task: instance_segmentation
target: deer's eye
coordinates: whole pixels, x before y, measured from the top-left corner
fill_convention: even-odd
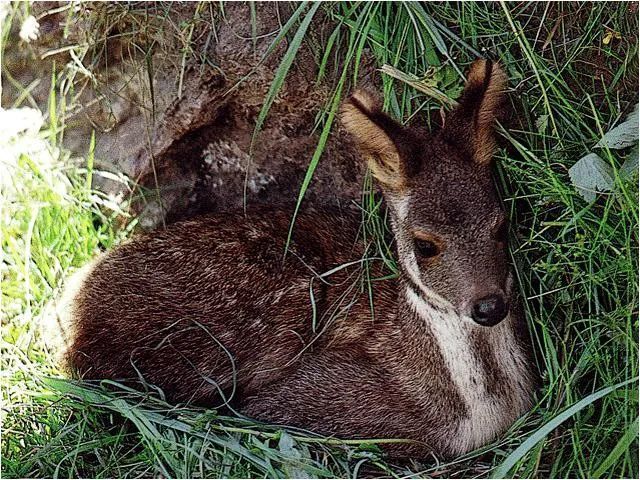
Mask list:
[[[502,221],[498,227],[494,232],[494,239],[499,243],[507,243],[508,237],[508,223],[505,219],[504,221]]]
[[[437,256],[440,252],[438,246],[433,242],[428,240],[420,239],[415,239],[414,243],[416,252],[421,256],[427,258]]]

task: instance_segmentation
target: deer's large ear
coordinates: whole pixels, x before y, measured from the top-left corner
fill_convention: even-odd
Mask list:
[[[408,151],[414,143],[411,132],[383,112],[379,101],[375,95],[363,90],[358,90],[349,97],[342,106],[341,115],[341,120],[343,124],[355,139],[358,146],[374,176],[385,188],[400,191],[404,188],[407,179],[410,174],[410,167],[409,163],[412,156]]]
[[[465,87],[459,100],[459,104],[446,119],[443,134],[448,141],[457,145],[468,151],[475,162],[482,164],[490,164],[496,148],[495,125],[496,120],[503,111],[507,81],[507,76],[498,64],[488,60],[481,59],[474,62],[469,70]]]

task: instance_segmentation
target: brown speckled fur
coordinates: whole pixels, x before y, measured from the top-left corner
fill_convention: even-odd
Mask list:
[[[230,403],[249,415],[272,422],[294,425],[343,437],[425,438],[425,429],[438,429],[436,412],[447,411],[454,418],[463,407],[447,378],[436,348],[428,346],[429,332],[398,310],[395,280],[388,280],[376,286],[373,319],[366,291],[347,298],[344,304],[353,302],[344,318],[336,320],[318,339],[312,330],[312,311],[309,290],[313,272],[323,273],[362,256],[361,244],[357,242],[359,219],[353,212],[306,212],[298,218],[291,254],[281,264],[291,212],[273,212],[266,208],[249,214],[209,216],[173,225],[162,231],[141,236],[105,255],[87,277],[74,305],[74,317],[81,321],[66,361],[85,379],[109,378],[129,381],[143,375],[145,382],[160,386],[172,401],[188,401],[207,406],[221,406],[220,388],[226,398],[233,389],[233,370],[229,356],[220,344],[233,356],[237,384]],[[359,267],[353,265],[327,277],[328,286],[316,278],[313,283],[318,320],[335,305],[345,285],[350,285]],[[430,375],[429,397],[404,389],[404,377]]]
[[[489,239],[490,225],[498,205],[491,182],[486,147],[474,153],[482,139],[493,143],[492,130],[485,122],[499,99],[483,100],[483,95],[497,95],[497,86],[478,74],[478,68],[502,82],[503,74],[482,63],[475,65],[464,98],[479,105],[480,115],[466,103],[460,107],[482,123],[472,138],[452,137],[453,132],[465,132],[471,127],[459,124],[461,110],[453,111],[454,127],[432,138],[403,129],[379,111],[362,94],[344,108],[343,118],[372,162],[385,162],[378,170],[389,201],[402,271],[400,278],[374,281],[373,313],[367,290],[360,288],[362,245],[359,240],[360,216],[354,211],[306,210],[299,215],[288,255],[283,259],[291,212],[262,207],[247,213],[214,214],[171,225],[167,229],[137,237],[100,258],[85,278],[71,305],[71,344],[66,351],[66,363],[76,375],[93,379],[141,380],[160,387],[171,400],[217,407],[226,402],[247,415],[272,423],[295,426],[345,438],[407,438],[417,441],[386,448],[394,456],[448,455],[463,452],[486,441],[483,430],[486,426],[490,440],[526,410],[533,385],[531,369],[526,366],[530,347],[519,315],[511,314],[500,329],[456,326],[463,321],[465,301],[480,290],[500,287],[509,295],[504,247]],[[422,278],[411,277],[404,262],[411,235],[430,235],[426,225],[448,239],[448,255],[418,262]],[[446,337],[459,328],[465,334],[480,366],[461,382],[454,378]],[[434,320],[422,317],[418,308],[407,299],[416,281],[423,282],[453,305]],[[486,384],[482,399],[495,411],[489,419],[496,427],[466,423],[472,415],[483,418],[469,401],[476,383]],[[373,278],[386,274],[381,262],[371,261]],[[453,322],[443,334],[429,322],[444,321]],[[478,436],[468,441],[455,438],[466,431]],[[473,293],[459,282],[473,279]],[[516,342],[495,337],[500,331]]]

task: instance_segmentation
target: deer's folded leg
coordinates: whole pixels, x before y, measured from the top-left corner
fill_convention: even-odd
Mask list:
[[[386,453],[396,457],[424,456],[430,452],[446,451],[446,446],[439,441],[445,433],[442,420],[425,418],[425,409],[402,391],[401,387],[387,371],[370,358],[356,356],[346,351],[328,351],[318,356],[305,358],[296,373],[282,381],[271,385],[246,400],[241,409],[248,416],[268,423],[291,427],[302,427],[315,433],[342,439],[405,439],[405,442],[381,442]],[[432,426],[432,434],[425,438],[429,422]]]

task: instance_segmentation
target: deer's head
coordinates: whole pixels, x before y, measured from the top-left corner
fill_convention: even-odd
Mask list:
[[[505,217],[495,191],[492,178],[491,165],[495,147],[495,118],[504,99],[506,76],[497,64],[479,59],[471,67],[466,85],[457,106],[447,117],[444,128],[434,135],[403,126],[382,112],[376,97],[361,90],[352,95],[343,106],[342,121],[354,137],[374,176],[381,185],[389,207],[402,271],[406,280],[428,302],[444,302],[455,309],[459,315],[472,318],[481,325],[492,326],[504,319],[509,311],[510,276],[506,257],[507,227]]]

